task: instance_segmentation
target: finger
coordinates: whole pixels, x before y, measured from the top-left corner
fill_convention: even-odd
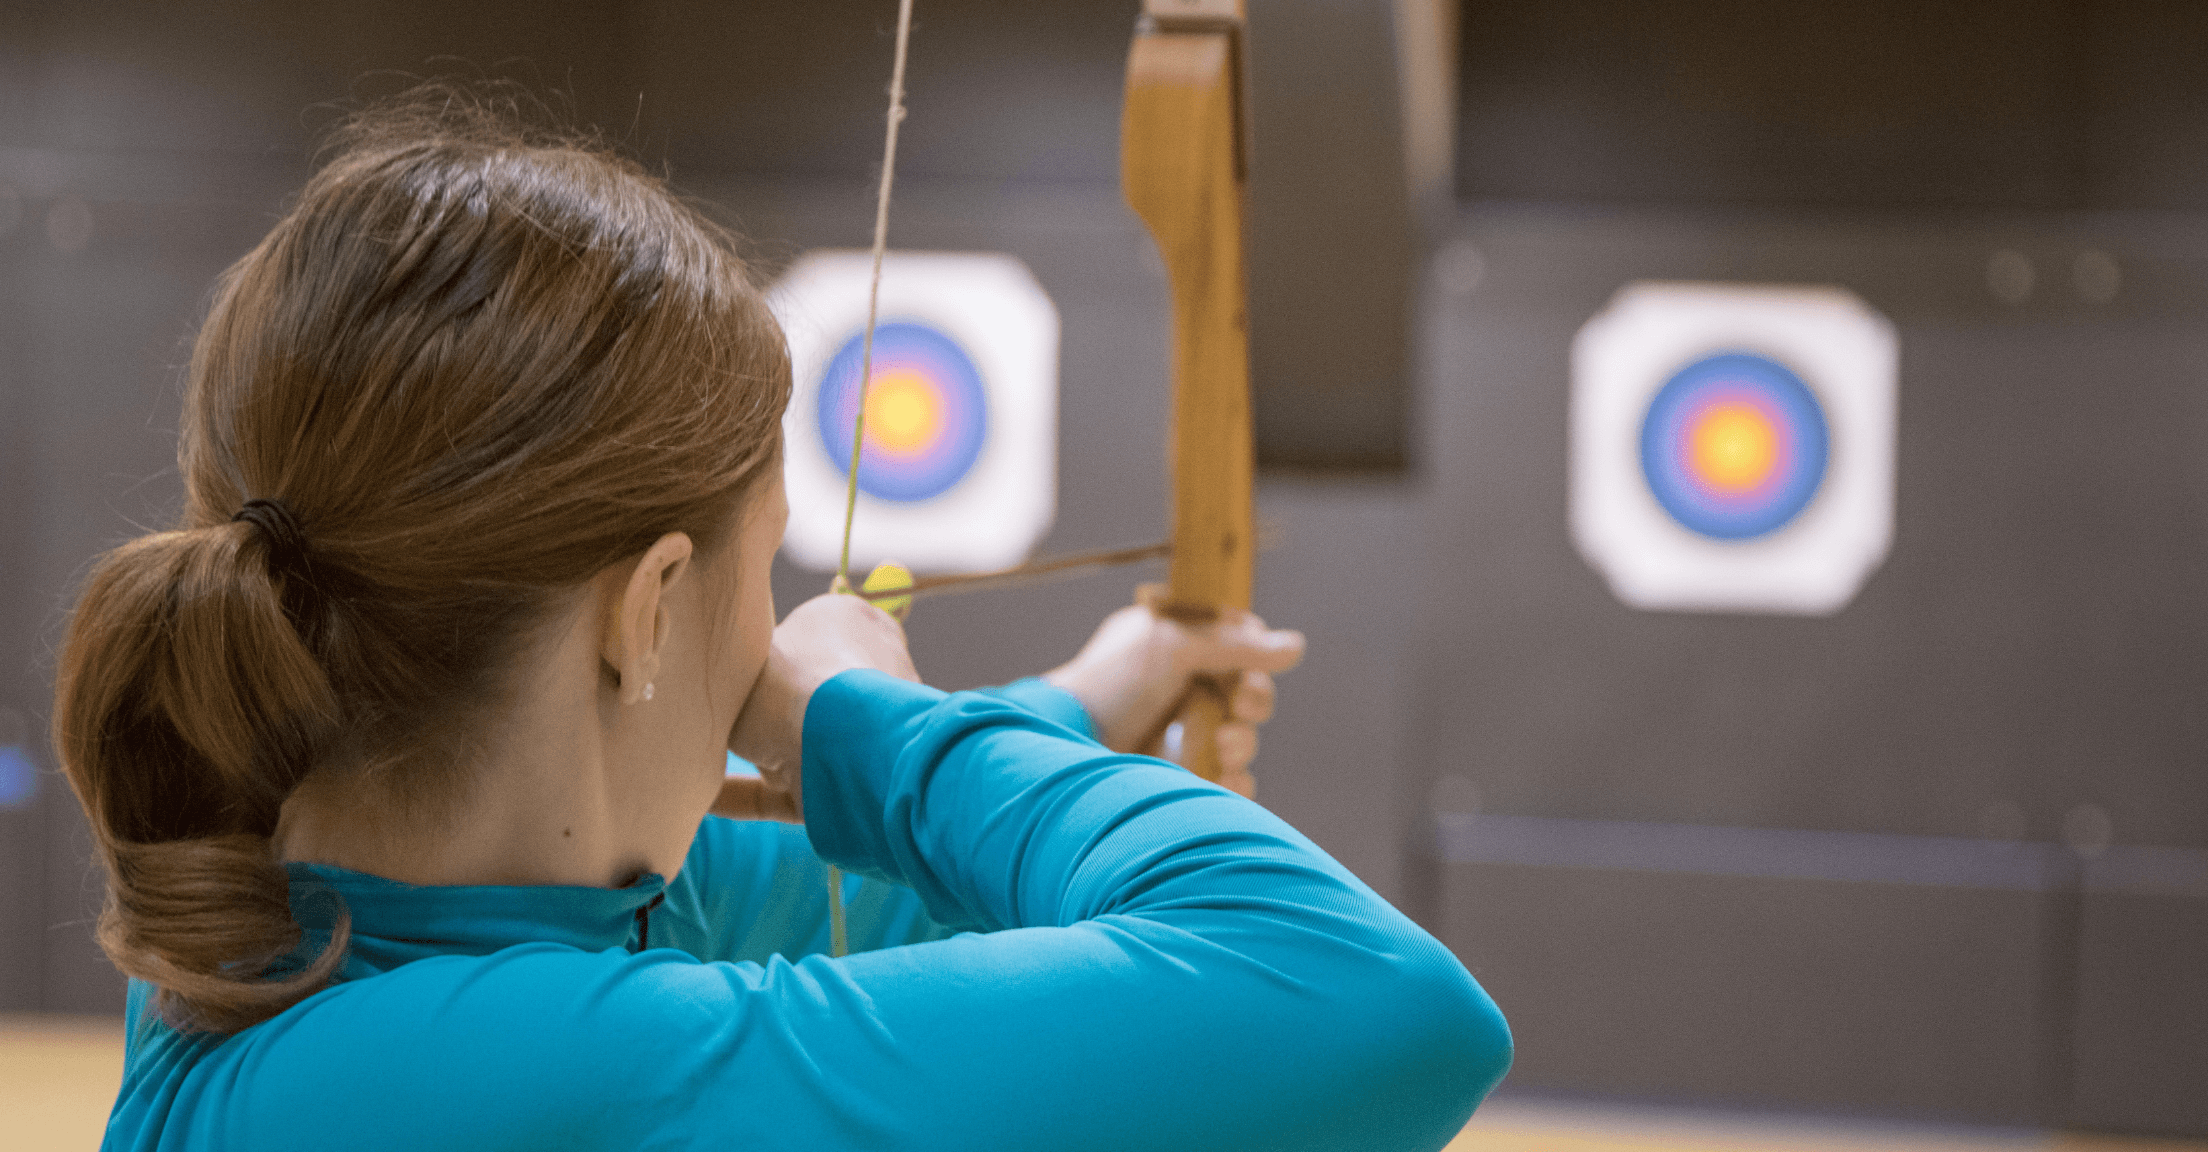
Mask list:
[[[783,618],[782,623],[786,625],[801,621],[817,627],[817,620],[831,620],[840,618],[848,623],[862,618],[871,619],[879,618],[880,622],[897,626],[898,633],[902,635],[902,627],[894,616],[884,611],[881,607],[850,591],[848,584],[842,584],[843,592],[830,592],[812,597],[801,603]]]
[[[756,780],[745,780],[732,778],[724,780],[710,808],[712,814],[732,819],[747,820],[756,819],[759,807],[758,785]]]
[[[1186,643],[1179,657],[1183,666],[1194,672],[1223,673],[1245,671],[1282,672],[1294,667],[1304,657],[1306,639],[1299,631],[1267,629],[1257,617],[1245,615],[1206,628],[1188,630]]]
[[[735,776],[724,780],[711,810],[714,814],[737,820],[770,820],[789,823],[800,823],[801,819],[789,794],[772,788],[760,777]]]
[[[713,814],[733,819],[748,820],[759,819],[763,789],[758,778],[730,777],[723,781],[711,808]]]
[[[856,595],[825,594],[806,601],[791,612],[776,629],[776,643],[788,646],[793,654],[810,653],[805,662],[808,676],[821,680],[849,667],[870,667],[918,683],[902,625],[897,619]]]
[[[1224,771],[1218,783],[1245,798],[1254,800],[1257,785],[1254,776],[1245,768]]]
[[[760,782],[755,778],[730,777],[724,780],[710,810],[713,814],[733,819],[748,820],[757,819],[760,805]]]
[[[1215,745],[1222,770],[1222,777],[1233,772],[1247,772],[1256,755],[1258,743],[1257,729],[1254,724],[1235,721],[1228,721],[1219,725],[1215,732]]]
[[[1144,754],[1168,761],[1185,767],[1182,755],[1185,724],[1178,720],[1173,720],[1164,726]]]
[[[1261,725],[1272,717],[1275,704],[1275,688],[1273,679],[1268,673],[1260,671],[1249,671],[1242,673],[1229,700],[1229,714],[1233,719]]]

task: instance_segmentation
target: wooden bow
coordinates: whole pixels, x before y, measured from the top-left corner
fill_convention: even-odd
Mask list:
[[[1167,590],[1157,610],[1175,619],[1200,623],[1250,603],[1254,533],[1246,287],[1242,231],[1246,162],[1246,102],[1243,80],[1244,0],[1145,0],[1129,60],[1122,130],[1123,190],[1153,236],[1168,272],[1173,302],[1173,424],[1169,457],[1174,480],[1172,550]],[[1227,714],[1230,683],[1200,676],[1179,708],[1181,763],[1206,780],[1221,776],[1215,733]]]

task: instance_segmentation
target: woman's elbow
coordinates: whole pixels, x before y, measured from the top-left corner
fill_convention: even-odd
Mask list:
[[[1424,947],[1410,950],[1399,958],[1397,975],[1390,990],[1388,1011],[1395,1021],[1402,1066],[1399,1074],[1418,1080],[1434,1103],[1467,1117],[1510,1070],[1514,1048],[1509,1027],[1498,1007],[1451,952],[1430,937]]]

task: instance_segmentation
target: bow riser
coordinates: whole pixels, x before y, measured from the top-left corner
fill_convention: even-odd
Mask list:
[[[1190,621],[1215,620],[1221,609],[1249,607],[1255,547],[1246,291],[1242,224],[1245,172],[1240,1],[1236,0],[1148,0],[1130,55],[1122,135],[1123,187],[1129,203],[1150,229],[1166,267],[1172,292],[1174,333],[1173,550],[1166,601],[1156,606],[1167,615]],[[1226,714],[1225,691],[1218,683],[1199,681],[1180,711],[1182,762],[1206,780],[1220,777],[1214,733]]]

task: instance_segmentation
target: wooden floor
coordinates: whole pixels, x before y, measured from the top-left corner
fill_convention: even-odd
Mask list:
[[[1895,1152],[2206,1152],[2208,1142],[2165,1141],[2041,1131],[1835,1121],[1761,1114],[1739,1115],[1701,1109],[1534,1103],[1502,1098],[1484,1105],[1464,1132],[1449,1145],[1448,1152]]]
[[[120,1018],[0,1015],[0,1147],[15,1152],[97,1149],[120,1081],[123,1035]]]
[[[1489,1103],[1447,1152],[1958,1152],[2208,1152],[2208,1144],[2023,1131],[1857,1124],[1766,1116],[1742,1116],[1699,1110],[1536,1103],[1505,1099]],[[122,1028],[119,1019],[0,1015],[0,1147],[12,1152],[88,1152],[97,1147],[121,1076]]]

